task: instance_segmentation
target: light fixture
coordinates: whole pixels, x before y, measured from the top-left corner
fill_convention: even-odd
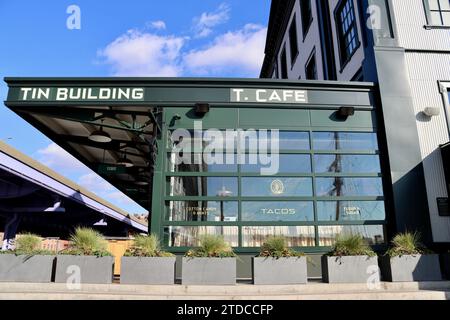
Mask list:
[[[95,223],[94,222],[94,226],[101,226],[103,227],[108,225],[108,224],[104,218],[99,221]]]
[[[440,108],[434,107],[426,107],[423,112],[426,116],[430,117],[439,116],[440,114]]]
[[[127,155],[124,155],[124,157],[120,159],[117,163],[119,165],[123,166],[127,168],[131,168],[134,167],[134,163],[125,156]]]
[[[142,186],[146,186],[150,184],[146,181],[142,180],[134,182],[136,183],[136,185]]]
[[[108,143],[112,141],[112,139],[110,135],[106,132],[102,130],[104,129],[101,127],[100,126],[100,130],[97,130],[93,132],[92,133],[88,138],[89,140],[100,143]]]
[[[196,115],[203,116],[210,111],[210,105],[206,103],[197,103],[195,106],[195,111]]]

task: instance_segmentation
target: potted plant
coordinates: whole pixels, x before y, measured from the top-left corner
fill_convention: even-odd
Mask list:
[[[125,253],[121,260],[121,267],[120,282],[124,284],[132,284],[167,285],[174,284],[175,276],[175,267],[176,257],[172,254],[161,250],[159,238],[155,235],[147,235],[149,236],[138,235],[135,239],[133,244]]]
[[[5,282],[19,282],[42,283],[46,283],[51,282],[53,267],[55,256],[52,252],[45,250],[41,250],[41,239],[39,236],[32,234],[23,234],[16,237],[16,246],[15,250],[9,251],[0,251],[0,281]]]
[[[188,251],[182,259],[182,284],[189,285],[236,285],[236,256],[231,247],[221,236],[209,235],[205,235],[200,238],[200,247]]]
[[[375,253],[360,235],[346,235],[342,236],[338,236],[332,250],[329,254],[322,256],[322,269],[323,281],[329,283],[365,283],[370,277],[374,276],[379,278],[378,265],[377,257]]]
[[[77,228],[74,234],[70,237],[71,243],[68,249],[59,252],[57,258],[55,278],[55,282],[60,283],[67,283],[65,282],[78,283],[107,284],[112,283],[114,263],[114,259],[110,253],[106,250],[107,246],[107,242],[100,233],[92,229],[86,228]]]
[[[437,281],[442,280],[439,259],[439,255],[433,254],[429,251],[421,244],[419,232],[413,233],[408,232],[402,233],[395,236],[392,241],[392,247],[388,250],[384,256],[380,257],[380,266],[384,280],[394,282],[432,281]]]
[[[253,258],[252,261],[253,276],[254,284],[259,285],[278,285],[301,284],[307,284],[307,259],[305,254],[288,248],[286,239],[281,236],[270,236],[263,244],[259,256]]]

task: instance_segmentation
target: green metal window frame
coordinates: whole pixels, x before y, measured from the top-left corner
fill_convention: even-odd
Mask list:
[[[280,150],[280,154],[309,154],[311,158],[311,173],[287,174],[280,173],[269,177],[312,177],[312,183],[313,195],[309,197],[240,197],[242,188],[241,179],[245,177],[261,177],[259,173],[243,173],[239,164],[236,172],[170,172],[168,166],[168,155],[173,151],[167,144],[169,132],[177,128],[176,126],[169,129],[166,125],[163,129],[162,140],[164,144],[163,151],[158,154],[158,165],[162,171],[161,181],[163,185],[158,188],[164,193],[160,195],[160,210],[158,226],[160,234],[164,237],[164,228],[171,226],[179,227],[200,226],[233,226],[238,227],[238,240],[239,246],[234,249],[239,253],[254,253],[258,248],[250,247],[242,247],[243,234],[242,228],[248,226],[267,226],[272,227],[295,226],[314,226],[315,246],[298,248],[305,252],[324,252],[330,248],[319,246],[320,235],[318,230],[320,226],[360,226],[364,225],[371,226],[383,226],[384,232],[383,236],[386,241],[386,228],[387,220],[343,221],[318,221],[317,202],[324,201],[385,201],[385,196],[366,197],[362,196],[340,197],[316,197],[316,178],[326,177],[367,178],[383,178],[383,173],[357,173],[353,174],[343,173],[315,173],[314,155],[319,154],[366,155],[380,155],[380,150],[354,150],[350,151],[342,150],[314,150],[313,132],[340,132],[363,133],[377,133],[376,129],[372,128],[345,129],[333,127],[308,127],[302,126],[277,129],[283,131],[308,132],[310,141],[310,150]],[[223,222],[219,221],[170,221],[166,219],[167,204],[171,201],[221,201],[224,197],[205,197],[171,196],[166,194],[167,187],[170,177],[236,177],[238,181],[238,196],[225,198],[229,201],[238,201],[238,221]],[[246,201],[281,201],[285,202],[312,201],[314,210],[314,221],[307,222],[271,221],[242,221],[242,203]],[[175,253],[183,253],[191,247],[170,247],[164,242],[165,249]],[[265,125],[259,126],[239,126],[239,129],[264,129],[271,130]],[[205,126],[204,130],[211,129]]]

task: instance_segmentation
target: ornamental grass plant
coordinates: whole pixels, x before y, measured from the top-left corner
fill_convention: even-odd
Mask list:
[[[339,235],[336,240],[331,252],[327,255],[341,257],[345,256],[368,256],[372,257],[377,255],[370,247],[364,238],[360,235]]]
[[[174,257],[174,255],[168,252],[161,250],[160,240],[157,235],[150,234],[152,235],[139,235],[135,238],[132,246],[126,250],[124,256],[129,257]]]
[[[233,251],[232,247],[226,242],[222,236],[212,235],[204,235],[200,237],[199,242],[200,246],[196,248],[190,250],[184,255],[187,257],[217,258],[237,257]]]
[[[266,240],[261,247],[260,254],[259,252],[259,257],[265,257],[269,258],[270,257],[278,259],[282,258],[295,257],[299,258],[300,257],[304,257],[305,255],[304,253],[295,251],[295,250],[288,248],[288,244],[286,238],[281,236],[269,236]]]
[[[62,251],[59,253],[65,255],[92,256],[96,256],[100,257],[107,256],[112,256],[107,250],[107,242],[104,238],[102,234],[95,230],[90,228],[84,228],[78,227],[72,235],[71,234],[70,241],[71,243],[68,249]]]

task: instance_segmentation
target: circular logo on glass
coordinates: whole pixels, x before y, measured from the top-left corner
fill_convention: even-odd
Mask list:
[[[273,180],[271,184],[271,190],[273,194],[280,195],[284,193],[284,185],[282,181],[280,180]]]

